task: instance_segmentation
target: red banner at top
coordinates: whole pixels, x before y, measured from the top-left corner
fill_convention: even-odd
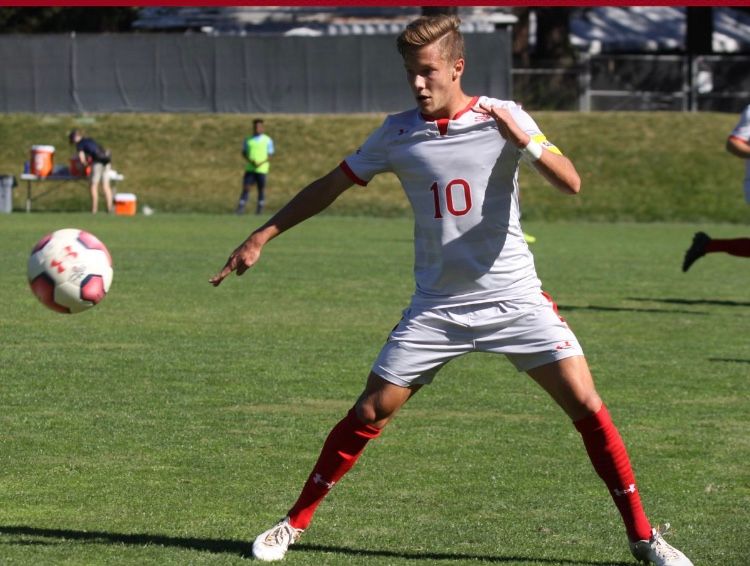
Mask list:
[[[320,6],[321,8],[347,6],[368,7],[391,6],[502,6],[561,7],[618,6],[661,6],[700,7],[723,6],[750,6],[750,0],[699,0],[677,1],[667,0],[631,2],[614,0],[605,1],[587,0],[566,3],[552,0],[513,0],[495,3],[489,2],[474,2],[467,0],[437,0],[426,2],[412,2],[400,0],[380,0],[376,2],[364,0],[352,0],[333,3],[298,0],[289,1],[285,0],[276,1],[273,5],[243,1],[225,1],[209,4],[205,2],[185,0],[162,0],[156,1],[142,0],[136,3],[128,3],[121,0],[67,0],[63,2],[31,0],[15,0],[8,2],[0,0],[0,7],[77,7],[81,6],[104,7],[146,6],[193,7],[249,6],[278,6],[282,7],[297,6]]]

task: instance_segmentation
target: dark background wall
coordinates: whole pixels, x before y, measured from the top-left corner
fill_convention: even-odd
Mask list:
[[[402,110],[414,105],[404,82],[402,62],[395,48],[395,38],[391,36],[289,37],[256,37],[155,34],[57,34],[53,35],[0,35],[0,112],[80,113],[85,112],[195,112],[286,113],[377,112]],[[511,92],[511,40],[509,31],[500,30],[494,33],[466,34],[467,64],[464,85],[467,92],[509,99]]]

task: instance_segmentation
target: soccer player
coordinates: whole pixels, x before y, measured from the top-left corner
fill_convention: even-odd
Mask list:
[[[234,270],[240,276],[257,263],[266,242],[322,210],[353,185],[365,186],[376,174],[390,170],[398,176],[415,214],[415,291],[410,305],[378,356],[355,405],[331,431],[299,497],[281,521],[254,540],[253,555],[263,561],[280,560],[308,526],[318,505],[411,396],[431,382],[444,364],[463,354],[476,351],[503,354],[548,392],[574,422],[597,474],[603,479],[624,522],[631,549],[636,558],[664,566],[691,566],[684,554],[668,544],[646,518],[625,446],[596,390],[579,342],[565,322],[557,314],[552,300],[544,294],[520,226],[518,204],[518,160],[525,157],[550,184],[566,194],[578,193],[581,181],[572,163],[546,138],[529,115],[513,102],[465,94],[460,84],[465,65],[458,17],[444,15],[418,18],[405,29],[396,41],[417,107],[388,117],[360,148],[329,173],[306,187],[264,225],[252,233],[230,256],[222,270],[209,280],[216,287]]]
[[[708,253],[724,252],[738,257],[750,257],[750,238],[718,239],[712,238],[703,232],[699,232],[694,235],[692,244],[685,254],[682,268],[683,272],[687,272],[694,262]],[[746,168],[744,183],[744,193],[746,202],[750,205],[750,105],[748,105],[743,112],[738,123],[727,139],[726,148],[729,153],[745,160]]]
[[[236,209],[236,214],[243,214],[249,198],[250,187],[255,184],[257,188],[256,214],[262,213],[265,203],[265,188],[268,175],[270,171],[270,158],[275,152],[273,140],[264,133],[264,121],[256,118],[253,122],[253,135],[246,138],[243,142],[242,154],[247,162],[243,180],[242,191]]]

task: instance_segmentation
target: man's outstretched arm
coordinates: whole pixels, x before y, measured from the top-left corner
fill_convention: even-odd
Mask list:
[[[285,231],[322,211],[333,203],[342,193],[354,184],[339,166],[326,175],[306,186],[267,222],[248,236],[246,240],[232,252],[221,271],[212,277],[208,282],[217,287],[231,272],[236,271],[237,275],[241,275],[258,261],[263,247],[269,241]]]

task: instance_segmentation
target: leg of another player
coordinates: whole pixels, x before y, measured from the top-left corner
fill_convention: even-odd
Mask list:
[[[544,388],[573,421],[574,425],[581,435],[589,457],[595,470],[607,486],[624,522],[630,541],[649,540],[651,536],[651,526],[643,510],[627,451],[620,435],[596,390],[585,357],[574,356],[530,370],[529,374],[540,386]]]
[[[249,197],[249,193],[251,185],[249,181],[248,174],[243,175],[243,182],[241,194],[236,208],[236,214],[243,214]]]
[[[260,214],[263,212],[265,203],[265,194],[266,174],[256,174],[257,184],[257,191],[258,195],[256,209],[256,214]]]
[[[711,239],[706,246],[706,253],[711,253],[722,252],[739,257],[750,257],[750,238],[736,238],[734,239]]]
[[[317,507],[337,481],[352,468],[370,440],[378,437],[381,431],[401,407],[418,390],[420,386],[410,388],[402,387],[389,383],[374,373],[370,373],[365,389],[352,409],[331,431],[325,442],[320,455],[297,501],[288,513],[291,525],[298,530],[307,528]]]
[[[98,210],[98,182],[93,180],[92,180],[90,184],[91,210],[92,214],[96,214]]]
[[[108,164],[105,168],[102,178],[102,186],[104,194],[107,212],[111,214],[113,211],[113,195],[110,182],[109,175],[110,171],[110,167]]]

